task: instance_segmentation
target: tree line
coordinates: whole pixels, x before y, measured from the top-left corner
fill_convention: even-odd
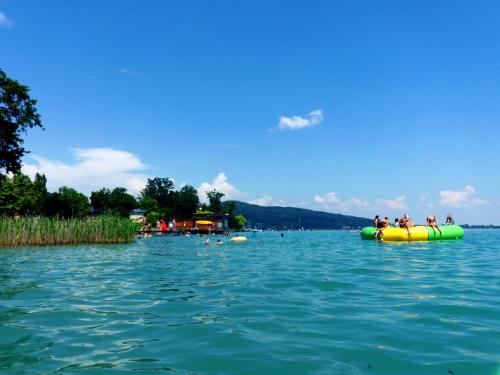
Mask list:
[[[220,214],[228,213],[231,228],[241,228],[244,224],[244,218],[235,214],[236,206],[234,202],[221,202],[224,194],[215,190],[207,192],[208,204],[201,204],[197,190],[189,184],[176,191],[173,179],[157,177],[148,180],[146,186],[137,198],[128,193],[124,187],[117,187],[111,190],[106,188],[91,192],[90,199],[84,194],[70,187],[60,187],[56,192],[47,192],[47,178],[38,173],[33,180],[21,172],[23,156],[29,152],[23,146],[24,141],[22,135],[32,128],[43,128],[40,116],[36,108],[36,100],[30,97],[28,87],[9,77],[0,68],[0,216],[42,216],[68,218],[81,218],[91,215],[109,214],[128,218],[130,210],[141,207],[146,213],[148,220],[153,223],[160,219],[166,220],[171,217],[190,216],[197,212]]]
[[[224,194],[215,190],[207,192],[208,204],[200,203],[198,192],[194,187],[189,185],[184,186],[179,190],[175,190],[173,179],[157,177],[149,179],[145,187],[137,198],[127,192],[126,188],[118,187],[112,189],[104,188],[91,192],[90,199],[84,194],[70,187],[60,187],[56,192],[48,192],[46,185],[48,181],[44,175],[37,174],[33,180],[20,172],[9,176],[0,174],[0,215],[7,216],[41,216],[67,218],[81,218],[91,215],[107,214],[124,217],[129,217],[130,211],[136,208],[144,209],[148,221],[154,223],[160,219],[167,220],[172,217],[189,217],[196,213],[220,214],[225,213],[229,214],[230,226],[239,230],[244,224],[244,218],[235,214],[236,206],[234,202],[230,201],[222,202]]]

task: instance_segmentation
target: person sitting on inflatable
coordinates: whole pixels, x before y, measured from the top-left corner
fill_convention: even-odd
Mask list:
[[[374,227],[378,228],[379,216],[380,215],[376,215],[374,219],[373,220],[373,227]]]
[[[378,239],[383,240],[383,231],[390,226],[389,225],[388,217],[386,217],[382,220],[378,220],[377,223],[377,230],[375,234],[375,238]]]
[[[405,214],[404,214],[402,218],[400,218],[399,223],[400,228],[407,229],[409,236],[410,234],[409,228],[415,226],[413,222],[410,219],[409,215]]]
[[[441,235],[442,233],[442,232],[440,228],[435,215],[432,215],[428,216],[426,220],[427,220],[427,226],[431,227],[435,233],[435,229],[438,229]]]
[[[451,214],[448,214],[446,220],[446,225],[452,225],[456,224],[454,222],[454,220]]]

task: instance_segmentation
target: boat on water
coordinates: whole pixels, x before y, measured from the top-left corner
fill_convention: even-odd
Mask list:
[[[408,228],[408,230],[404,228],[390,227],[383,230],[383,235],[380,237],[385,241],[417,241],[440,240],[462,239],[465,230],[460,226],[456,225],[445,225],[438,228],[427,226],[416,226]],[[372,227],[365,227],[360,232],[362,239],[369,240],[375,240],[375,234],[378,228]]]

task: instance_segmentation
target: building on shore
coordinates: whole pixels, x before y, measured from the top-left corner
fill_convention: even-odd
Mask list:
[[[206,233],[210,232],[221,233],[225,232],[229,230],[229,214],[198,213],[192,214],[194,215],[173,217],[169,218],[167,222],[168,231],[183,232],[193,232]],[[130,212],[130,219],[141,224],[145,219],[145,211],[140,209],[135,209]],[[150,223],[152,227],[149,230],[155,231],[155,223]]]
[[[190,231],[209,232],[224,232],[229,230],[229,214],[212,214],[205,213],[201,214],[196,214],[186,217],[177,217],[169,220],[169,228],[177,231],[186,232]]]

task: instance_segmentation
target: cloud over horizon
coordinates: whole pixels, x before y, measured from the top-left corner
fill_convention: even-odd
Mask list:
[[[273,201],[274,201],[273,197],[266,193],[265,195],[260,198],[248,201],[248,203],[261,206],[267,206],[272,205]]]
[[[406,197],[403,195],[399,197],[392,199],[388,199],[380,198],[376,200],[376,204],[377,208],[387,209],[389,210],[402,211],[407,210],[407,206]]]
[[[31,155],[23,165],[22,172],[33,178],[36,173],[45,174],[48,180],[47,186],[50,191],[54,191],[63,186],[70,186],[88,195],[93,191],[103,188],[125,187],[130,193],[137,195],[144,187],[151,176],[146,173],[148,167],[135,153],[109,148],[81,148],[72,150],[74,161],[64,162],[49,159],[38,155]],[[425,210],[432,209],[436,206],[452,208],[474,208],[491,204],[491,202],[477,197],[475,187],[467,185],[461,190],[443,190],[438,193],[438,199],[429,201],[424,193],[420,197],[422,207],[409,207],[406,196],[402,195],[395,198],[379,198],[372,201],[357,197],[341,198],[334,192],[314,195],[312,202],[291,203],[283,199],[277,199],[268,193],[247,202],[261,206],[303,207],[315,205],[326,211],[337,211],[343,213],[354,213],[366,215],[376,210],[383,210],[404,212],[410,209]],[[224,200],[241,200],[247,195],[231,184],[225,172],[219,172],[212,181],[202,182],[197,189],[201,202],[207,202],[206,193],[214,189],[225,194]]]
[[[260,198],[259,198],[252,200],[247,201],[247,203],[256,205],[261,206],[265,206],[270,207],[268,206],[291,207],[298,207],[302,208],[309,205],[309,202],[289,202],[281,198],[277,199],[266,193],[265,195]]]
[[[475,206],[489,204],[489,201],[478,198],[474,198],[473,196],[475,193],[475,188],[469,185],[466,185],[463,191],[455,191],[447,190],[439,192],[440,199],[439,200],[439,205],[446,207],[462,208],[471,206]]]
[[[343,213],[350,212],[354,210],[358,211],[361,210],[365,212],[365,210],[383,209],[396,211],[402,211],[407,209],[406,197],[404,195],[393,199],[380,198],[376,199],[374,205],[367,200],[362,198],[353,197],[346,199],[342,199],[337,196],[335,192],[330,192],[323,195],[314,195],[313,201],[318,204],[324,209],[331,210],[335,209]]]
[[[129,152],[108,148],[82,148],[73,150],[74,163],[64,163],[59,161],[51,160],[35,155],[30,156],[36,163],[23,163],[22,172],[33,178],[36,173],[45,174],[48,180],[47,187],[51,192],[62,186],[70,186],[86,194],[102,188],[126,187],[133,194],[137,194],[145,187],[148,176],[140,172],[148,167],[136,155]]]
[[[280,116],[278,126],[279,129],[284,130],[288,129],[291,130],[296,130],[318,125],[322,122],[324,118],[323,111],[318,109],[308,113],[306,117],[296,116],[289,117],[285,116]]]
[[[370,206],[369,202],[364,199],[354,198],[350,198],[346,200],[343,200],[338,197],[335,192],[330,192],[323,195],[315,195],[313,199],[315,203],[321,204],[323,208],[328,209],[337,209],[343,212],[347,212],[351,207],[360,208],[369,208]]]
[[[201,202],[206,202],[208,201],[206,193],[215,189],[217,191],[226,194],[222,199],[227,200],[239,199],[242,195],[240,191],[233,185],[228,182],[228,178],[223,171],[216,176],[212,182],[204,182],[197,188],[199,196]]]

